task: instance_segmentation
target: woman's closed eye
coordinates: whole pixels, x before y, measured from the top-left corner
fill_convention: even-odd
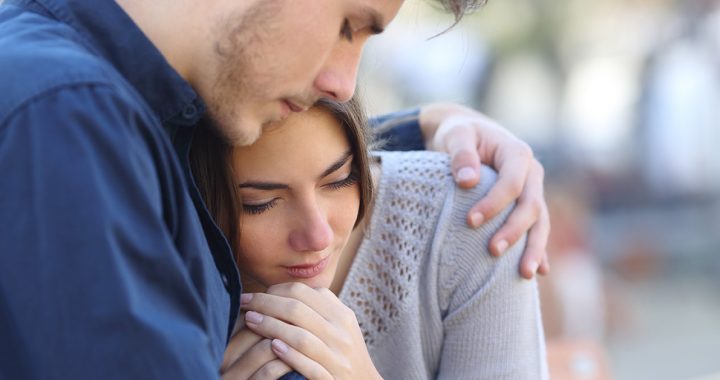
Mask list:
[[[242,208],[243,212],[254,215],[260,214],[274,207],[277,203],[278,199],[276,198],[264,203],[254,204],[243,203]]]
[[[337,190],[343,188],[349,187],[357,183],[359,178],[358,173],[354,170],[349,173],[347,177],[338,181],[332,182],[324,186],[333,190]]]

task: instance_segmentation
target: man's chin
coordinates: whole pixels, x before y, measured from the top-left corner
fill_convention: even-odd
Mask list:
[[[260,136],[262,129],[262,125],[254,125],[250,128],[247,123],[239,124],[241,123],[235,123],[227,128],[223,128],[223,133],[227,141],[233,146],[245,146],[250,145],[257,141]]]

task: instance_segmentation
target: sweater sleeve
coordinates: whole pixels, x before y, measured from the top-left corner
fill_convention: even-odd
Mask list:
[[[536,281],[521,278],[518,271],[518,264],[525,245],[524,237],[500,258],[494,257],[487,251],[490,239],[506,219],[511,209],[507,209],[500,215],[477,229],[467,228],[465,221],[466,211],[485,194],[495,180],[496,174],[484,166],[482,176],[483,182],[474,189],[451,191],[439,228],[445,227],[445,236],[435,243],[440,251],[440,262],[438,290],[444,333],[443,349],[436,379],[546,379],[547,374],[543,334]]]

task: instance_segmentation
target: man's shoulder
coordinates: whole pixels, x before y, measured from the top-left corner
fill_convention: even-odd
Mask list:
[[[56,90],[77,86],[90,85],[104,85],[113,86],[119,78],[112,67],[100,57],[89,49],[76,31],[67,25],[30,12],[24,12],[5,19],[0,13],[0,52],[0,80],[3,95],[0,99],[0,121],[6,117],[16,109],[31,100]]]

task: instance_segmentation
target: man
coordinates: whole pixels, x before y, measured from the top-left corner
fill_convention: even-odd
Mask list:
[[[0,8],[0,171],[5,178],[0,182],[0,337],[0,378],[215,378],[238,311],[240,288],[238,274],[227,244],[205,209],[188,169],[187,156],[195,125],[207,113],[224,137],[235,144],[249,144],[258,137],[264,124],[304,110],[319,98],[349,99],[353,93],[358,63],[365,40],[384,29],[400,8],[402,0],[204,0],[117,0],[6,0]],[[530,277],[539,266],[546,271],[544,248],[549,227],[542,195],[542,171],[526,146],[473,111],[453,105],[438,104],[420,109],[418,122],[396,131],[394,137],[406,135],[450,151],[458,180],[468,186],[477,181],[479,158],[497,167],[503,179],[486,199],[472,209],[469,219],[476,226],[519,195],[518,207],[492,244],[498,255],[533,224],[522,272]],[[462,2],[448,2],[459,15],[466,9]]]

